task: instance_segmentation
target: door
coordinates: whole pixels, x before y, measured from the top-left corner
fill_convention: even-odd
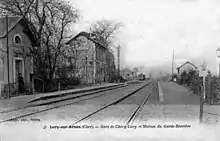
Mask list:
[[[19,81],[17,79],[19,73],[21,73],[21,74],[24,79],[24,72],[23,59],[21,58],[14,58],[14,82],[15,82]]]
[[[4,69],[4,57],[0,57],[0,98],[2,96],[2,92],[4,85],[3,86],[4,83],[4,78],[5,80],[4,76],[5,78]]]
[[[17,76],[18,76],[20,72],[22,75],[22,60],[15,60],[15,65],[16,69],[15,67],[16,75]]]

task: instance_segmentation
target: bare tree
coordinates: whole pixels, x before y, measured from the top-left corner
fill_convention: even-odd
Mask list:
[[[107,47],[112,43],[114,38],[115,38],[115,34],[119,29],[122,25],[121,23],[117,23],[113,21],[107,20],[103,20],[99,21],[95,22],[97,23],[92,24],[90,29],[91,35],[94,39],[98,41],[102,44]]]
[[[73,23],[75,23],[79,16],[78,11],[74,8],[67,2],[62,0],[1,0],[0,4],[0,8],[2,11],[6,11],[10,14],[22,16],[28,24],[35,39],[37,43],[36,47],[30,49],[31,54],[34,56],[34,60],[36,71],[42,77],[46,79],[52,79],[56,70],[59,65],[59,60],[65,54],[61,53],[66,49],[64,47],[65,41],[68,37],[69,26]]]
[[[74,77],[76,77],[80,70],[82,70],[82,68],[86,66],[86,58],[87,54],[86,56],[87,49],[86,49],[82,47],[84,42],[79,39],[76,39],[73,43],[73,44],[66,46],[64,58],[66,60],[63,62],[67,62],[68,66],[70,71],[66,73],[70,73]]]

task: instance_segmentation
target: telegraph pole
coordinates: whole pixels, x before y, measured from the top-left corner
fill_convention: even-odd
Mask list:
[[[88,63],[87,65],[88,61],[88,56],[86,54],[86,69],[85,67],[86,71],[86,85],[88,85],[88,72],[87,67]]]
[[[172,81],[173,79],[173,74],[174,62],[174,51],[173,49],[172,60]]]
[[[10,66],[9,61],[9,51],[8,38],[8,31],[9,33],[8,28],[8,15],[6,15],[6,39],[7,53],[7,64],[8,72],[7,70],[8,74],[8,98],[10,98],[10,73],[9,68],[10,70],[9,64]]]
[[[205,85],[205,79],[207,75],[207,71],[205,66],[203,69],[202,67],[202,69],[199,73],[199,77],[202,77],[203,80],[202,85],[200,99],[200,107],[199,118],[199,122],[202,123],[203,123],[203,108],[206,92],[205,91],[205,87],[206,83]]]
[[[118,48],[118,82],[120,82],[119,78],[120,80],[120,46],[119,44],[117,50]]]

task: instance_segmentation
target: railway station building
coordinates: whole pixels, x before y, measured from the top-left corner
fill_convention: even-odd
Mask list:
[[[25,88],[27,89],[32,88],[34,87],[30,79],[32,73],[33,75],[33,59],[31,55],[27,55],[29,54],[29,49],[36,44],[33,37],[26,22],[25,21],[22,17],[14,16],[8,16],[8,22],[6,22],[6,17],[0,17],[0,91],[0,97],[4,97],[7,95],[8,91],[8,84],[10,84],[10,91],[11,95],[16,93],[18,92],[18,88],[17,77],[20,72],[23,78],[24,78]],[[8,27],[8,31],[7,33],[6,27]],[[8,39],[8,43],[7,45],[7,41]],[[8,51],[7,53],[7,49],[8,47]]]
[[[65,54],[70,54],[68,55],[73,57],[67,62],[70,64],[75,64],[75,71],[73,75],[79,77],[80,77],[81,84],[82,83],[90,84],[108,82],[111,76],[111,75],[115,68],[114,65],[114,57],[113,53],[110,52],[109,49],[99,42],[92,38],[90,34],[86,32],[81,32],[67,42],[67,46],[68,50]]]

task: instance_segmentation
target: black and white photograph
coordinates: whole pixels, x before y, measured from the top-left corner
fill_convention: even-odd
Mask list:
[[[220,0],[214,0],[0,0],[0,141],[121,141],[220,141]]]

